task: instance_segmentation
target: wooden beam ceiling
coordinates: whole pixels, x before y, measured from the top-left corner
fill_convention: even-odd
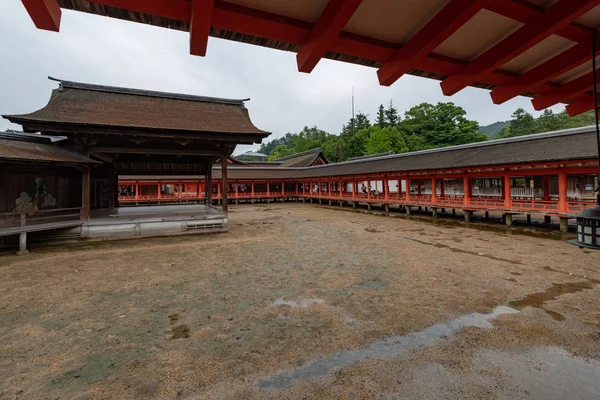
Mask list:
[[[440,11],[387,61],[384,66],[377,71],[379,81],[381,85],[389,86],[406,73],[417,63],[421,61],[447,39],[490,2],[490,0],[466,0],[458,1],[454,0],[449,3]]]
[[[192,0],[192,13],[190,23],[190,52],[192,55],[205,56],[211,24],[214,4],[213,0]]]
[[[600,3],[600,0],[559,0],[531,22],[527,23],[494,46],[463,67],[458,73],[441,82],[441,87],[444,94],[450,96],[454,94],[475,82],[481,80],[482,76],[502,66],[513,58],[527,50],[570,23]]]
[[[297,54],[297,58],[298,70],[301,72],[310,73],[319,61],[332,45],[347,23],[361,4],[363,0],[329,0],[322,13],[306,41]]]
[[[57,0],[21,0],[35,26],[39,29],[58,32],[60,28],[61,17],[62,11]]]

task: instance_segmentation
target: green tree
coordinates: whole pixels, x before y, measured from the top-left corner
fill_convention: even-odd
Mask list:
[[[376,125],[383,127],[388,126],[385,110],[383,104],[380,104],[377,114]]]
[[[270,161],[293,154],[295,153],[285,145],[278,145],[271,153],[268,158],[267,160]]]
[[[391,99],[388,108],[384,111],[385,117],[385,121],[386,125],[395,126],[400,122],[400,117],[398,113],[398,110],[393,106],[393,102]]]
[[[487,140],[487,136],[478,132],[479,128],[478,122],[467,119],[465,110],[451,102],[433,104],[423,103],[417,106],[413,107],[405,113],[405,117],[402,126],[408,135],[415,136],[408,144],[411,151],[415,150],[410,145],[426,148],[444,147],[446,146],[463,144]]]
[[[510,125],[507,127],[502,129],[495,138],[503,138],[520,136],[532,134],[537,132],[536,127],[536,122],[533,116],[520,107],[511,115]]]
[[[377,125],[375,125],[369,129],[369,135],[364,144],[365,154],[376,154],[385,152],[402,153],[407,152],[409,149],[404,138],[404,136],[400,129],[396,126],[381,127]]]
[[[357,134],[361,129],[370,128],[371,124],[368,118],[368,115],[363,113],[359,111],[354,118],[350,118],[347,124],[343,125],[341,135],[343,137],[349,137]]]

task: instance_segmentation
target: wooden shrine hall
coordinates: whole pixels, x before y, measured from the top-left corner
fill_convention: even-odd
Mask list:
[[[41,132],[41,135],[28,135],[29,139],[42,136],[53,140],[47,146],[55,147],[57,153],[79,154],[84,160],[91,160],[90,164],[83,163],[79,177],[81,220],[85,221],[82,233],[82,237],[93,237],[96,230],[100,236],[109,234],[111,222],[143,217],[153,224],[164,213],[175,222],[173,211],[154,208],[141,213],[138,209],[133,217],[131,211],[118,209],[118,176],[125,174],[150,174],[173,175],[200,174],[205,176],[207,186],[211,185],[212,166],[216,161],[221,164],[223,175],[222,183],[226,185],[227,167],[232,161],[230,157],[237,144],[260,143],[269,133],[256,128],[251,121],[243,100],[227,99],[114,87],[58,80],[59,86],[52,93],[46,106],[29,114],[2,116],[12,122],[21,125],[25,133]],[[225,195],[220,212],[209,206],[188,210],[188,214],[213,220],[203,226],[227,229],[227,200]],[[127,228],[139,236],[151,232],[151,226],[142,227],[138,224]],[[29,183],[14,177],[13,182],[21,182],[12,191],[22,192],[29,188]],[[12,213],[15,199],[9,199],[0,212]],[[180,229],[186,218],[178,218],[175,230]],[[23,147],[32,146],[33,142],[20,141]],[[116,233],[125,229],[123,225],[113,227]],[[154,233],[167,232],[156,226]],[[205,196],[210,205],[210,192]],[[30,164],[36,163],[36,158],[32,157]],[[6,149],[0,147],[0,156]]]

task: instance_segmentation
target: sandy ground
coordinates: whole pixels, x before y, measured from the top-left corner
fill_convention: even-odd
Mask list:
[[[29,256],[0,255],[0,399],[126,399],[301,398],[305,399],[504,398],[600,398],[600,253],[580,249],[561,240],[498,231],[340,211],[303,204],[233,205],[230,215],[230,234],[80,244],[34,250]],[[471,313],[489,313],[502,304],[516,309],[470,327],[462,317]],[[278,377],[295,377],[278,388]]]

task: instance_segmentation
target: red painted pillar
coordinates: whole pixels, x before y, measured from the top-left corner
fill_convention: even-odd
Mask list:
[[[221,185],[218,185],[217,183],[217,199],[221,194]]]
[[[384,192],[385,200],[389,200],[389,191],[388,180],[386,179],[381,182],[383,182],[383,186]]]
[[[432,204],[436,204],[437,202],[437,182],[436,178],[432,178],[431,181],[432,187],[432,191],[431,200]]]
[[[463,192],[464,190],[463,199],[463,204],[467,206],[470,204],[470,200],[472,196],[471,183],[471,178],[465,175],[463,177]]]
[[[445,197],[445,179],[441,179],[440,182],[440,196],[443,200]]]
[[[546,201],[550,201],[550,193],[549,180],[549,176],[544,176],[542,177],[543,195],[543,200]]]
[[[254,182],[252,182],[251,185],[251,195],[254,199],[254,193],[255,195],[254,188]]]
[[[512,204],[511,185],[511,180],[509,175],[505,173],[503,182],[504,196],[504,208],[509,209],[507,208],[512,208]]]
[[[406,191],[405,195],[406,199],[406,202],[410,202],[410,198],[411,184],[411,180],[407,178],[405,181],[406,183]]]
[[[419,197],[419,199],[422,195],[422,186],[420,178],[417,182],[417,194]]]
[[[566,212],[568,208],[567,201],[567,174],[564,172],[558,172],[558,189],[559,193],[558,212]]]
[[[368,197],[366,198],[371,199],[371,181],[369,181],[371,180],[367,181],[367,191]]]
[[[239,193],[238,185],[239,187],[238,183],[234,183],[235,189],[235,196],[237,200]]]
[[[270,195],[270,183],[268,182],[266,183],[267,191],[267,197],[271,196]]]
[[[295,193],[297,197],[299,194],[299,184],[300,183],[296,182],[296,189]]]
[[[140,183],[136,182],[135,187],[135,199],[138,200],[139,198],[139,184]]]
[[[162,187],[160,180],[158,183],[158,187],[157,198],[160,200],[162,196],[161,195],[161,185]]]
[[[282,196],[285,196],[285,182],[282,181],[281,186],[281,192]]]
[[[339,197],[342,198],[343,194],[343,182],[339,182]]]

